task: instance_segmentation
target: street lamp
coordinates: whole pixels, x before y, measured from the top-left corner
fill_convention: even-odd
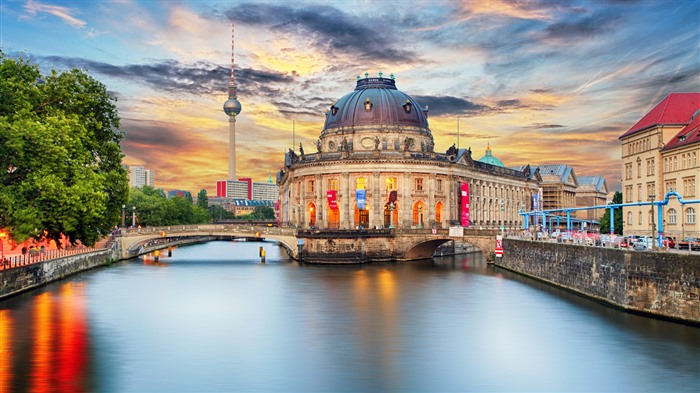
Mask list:
[[[134,206],[132,206],[132,227],[135,228],[136,226],[136,214],[135,216],[136,207]]]
[[[122,207],[121,224],[122,227],[125,227],[125,209],[126,207],[123,203]]]
[[[457,148],[459,151],[460,141],[460,136],[459,123],[459,119],[462,118],[467,117],[465,116],[459,116],[458,114],[457,119]]]
[[[423,220],[422,213],[422,205],[419,205],[418,208],[418,223],[417,227],[420,228],[424,227],[422,225]]]
[[[389,228],[394,228],[393,221],[393,212],[395,208],[395,204],[394,202],[389,203],[390,216],[389,214],[390,219],[390,223]]]
[[[651,201],[651,234],[652,240],[651,245],[651,249],[655,249],[654,231],[655,233],[654,210],[654,202],[656,194],[652,193],[650,195],[649,193],[649,198]]]
[[[0,231],[0,260],[4,260],[4,240],[7,236],[7,233]]]
[[[503,211],[504,213],[504,202],[502,199],[500,202],[500,215],[499,219],[501,227],[500,226],[501,232],[502,237],[504,233],[504,232]]]

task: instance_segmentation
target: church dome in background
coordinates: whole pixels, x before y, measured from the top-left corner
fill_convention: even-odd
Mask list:
[[[489,144],[487,144],[487,148],[485,154],[486,155],[477,161],[481,162],[496,166],[504,167],[504,165],[501,161],[501,160],[496,157],[492,155],[492,152]]]

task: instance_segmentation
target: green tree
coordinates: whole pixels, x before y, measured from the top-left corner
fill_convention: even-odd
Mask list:
[[[614,233],[619,235],[623,235],[623,215],[622,208],[615,208],[614,211]],[[610,226],[610,209],[606,209],[604,214],[600,220],[600,229],[601,233],[608,233]],[[613,197],[612,204],[621,204],[623,199],[622,193],[620,191],[616,191]]]
[[[192,224],[209,222],[211,218],[209,211],[193,204],[190,199],[177,196],[168,199],[162,189],[158,189],[148,186],[144,186],[139,188],[132,188],[130,194],[127,206],[136,206],[137,225],[146,226],[166,226]]]
[[[105,86],[80,70],[75,69],[60,73],[54,70],[48,75],[42,76],[38,68],[22,58],[10,58],[0,51],[0,162],[0,204],[4,207],[0,213],[0,227],[7,228],[15,241],[23,241],[31,237],[39,239],[46,237],[58,243],[62,233],[72,241],[92,245],[118,221],[121,208],[128,195],[128,183],[126,171],[120,166],[123,155],[119,144],[124,134],[118,130],[120,121],[113,98],[108,94]]]
[[[201,189],[203,190],[200,190],[197,196],[197,206],[198,206],[203,209],[208,209],[209,207],[208,198],[206,189]]]

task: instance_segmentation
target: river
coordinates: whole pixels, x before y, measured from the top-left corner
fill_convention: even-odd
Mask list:
[[[0,302],[0,392],[491,392],[549,391],[624,392],[696,392],[700,391],[700,328],[625,313],[486,264],[481,254],[436,258],[431,261],[344,266],[300,265],[288,259],[284,250],[271,243],[212,242],[175,249],[172,257],[136,259],[89,271]],[[258,246],[264,245],[268,259],[263,265],[258,257]]]

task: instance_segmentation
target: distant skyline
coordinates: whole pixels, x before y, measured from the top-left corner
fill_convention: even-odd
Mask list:
[[[487,145],[506,166],[567,163],[581,176],[604,176],[611,191],[620,190],[620,137],[670,92],[700,92],[700,1],[680,1],[488,1],[270,1],[22,1],[0,0],[0,47],[6,55],[27,57],[43,71],[84,68],[115,96],[126,137],[122,143],[126,164],[154,169],[158,188],[215,192],[216,182],[227,178],[228,118],[223,111],[230,76],[231,20],[236,24],[236,88],[243,110],[237,118],[237,175],[262,182],[282,168],[284,151],[303,143],[308,152],[322,131],[325,111],[337,100],[354,89],[357,75],[395,74],[398,89],[414,97],[423,107],[429,106],[429,123],[439,152],[457,142],[458,115],[460,148],[471,147],[474,159],[483,157]],[[296,125],[296,145],[292,143],[292,122]]]

